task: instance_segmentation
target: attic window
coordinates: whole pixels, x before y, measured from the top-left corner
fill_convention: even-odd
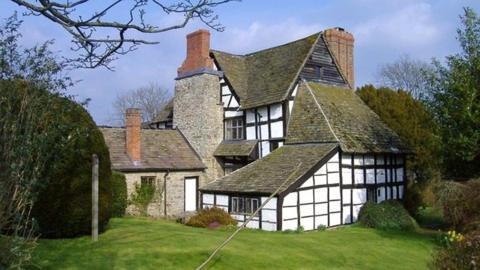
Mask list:
[[[316,66],[315,69],[315,73],[317,77],[322,77],[323,75],[323,68],[320,66]]]

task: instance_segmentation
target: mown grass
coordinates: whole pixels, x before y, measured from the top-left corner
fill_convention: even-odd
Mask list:
[[[209,266],[208,269],[390,269],[426,269],[435,245],[432,236],[414,233],[387,232],[353,226],[334,230],[299,233],[267,232],[256,230],[244,230],[223,250]],[[34,262],[37,267],[44,269],[195,269],[210,253],[218,245],[232,232],[225,229],[214,230],[189,227],[168,221],[126,217],[110,220],[110,228],[100,236],[99,241],[95,243],[91,242],[90,237],[84,237],[73,239],[49,240],[40,240],[37,248],[34,253]]]

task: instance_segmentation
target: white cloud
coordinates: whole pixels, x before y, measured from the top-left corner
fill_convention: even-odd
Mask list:
[[[391,48],[405,48],[423,46],[429,45],[436,41],[440,36],[441,31],[433,19],[433,14],[431,5],[426,3],[413,3],[393,10],[388,13],[380,15],[359,24],[353,28],[357,45],[361,46],[378,45],[387,45]]]

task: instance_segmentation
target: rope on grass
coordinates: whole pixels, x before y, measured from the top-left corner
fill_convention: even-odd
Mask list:
[[[212,253],[201,265],[196,268],[196,270],[200,270],[207,266],[208,264],[221,249],[225,246],[244,228],[273,197],[278,194],[278,192],[282,189],[285,184],[289,182],[298,171],[303,163],[300,162],[295,169],[279,187],[267,198],[254,213],[250,215],[248,219],[231,234],[224,242],[215,249]]]

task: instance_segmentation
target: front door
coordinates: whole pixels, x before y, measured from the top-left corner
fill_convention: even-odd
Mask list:
[[[184,189],[185,207],[185,211],[195,211],[197,210],[197,206],[198,182],[198,178],[194,177],[188,177],[186,178],[185,179]]]

